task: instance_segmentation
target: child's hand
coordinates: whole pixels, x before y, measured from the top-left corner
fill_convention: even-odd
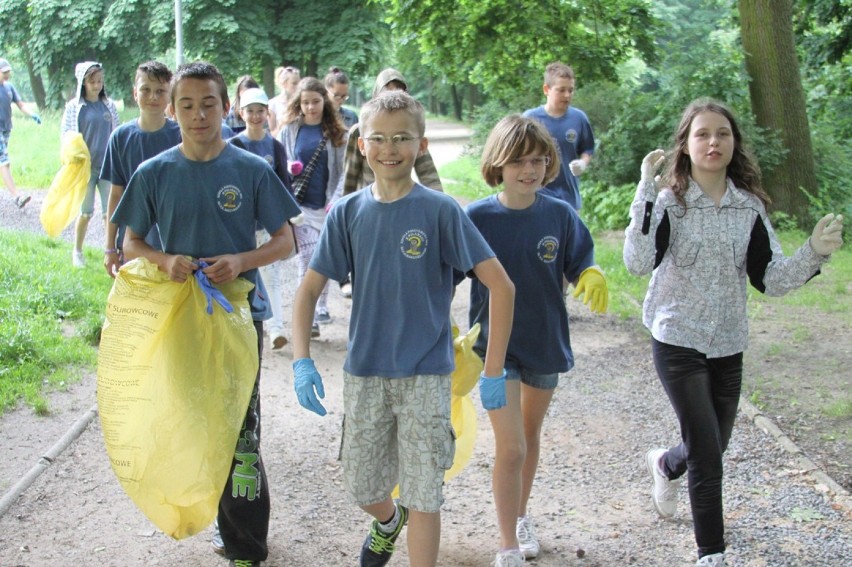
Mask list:
[[[581,159],[577,159],[569,162],[569,168],[571,172],[575,177],[579,177],[583,174],[587,167],[587,165],[585,161]]]
[[[324,399],[324,389],[321,377],[317,371],[313,360],[309,358],[303,358],[293,361],[294,379],[294,388],[299,402],[302,407],[311,411],[321,416],[325,416],[327,412],[318,399]]]
[[[814,229],[809,241],[812,248],[818,255],[827,256],[839,249],[842,244],[842,215],[835,216],[833,213],[829,213],[819,220]]]
[[[506,372],[504,368],[502,375],[497,377],[488,377],[484,375],[484,371],[480,376],[479,381],[480,397],[484,408],[489,411],[503,408],[507,404],[505,388],[506,378]]]
[[[208,266],[202,270],[211,282],[218,284],[229,282],[237,278],[244,270],[242,266],[242,261],[238,255],[229,254],[210,258],[202,258],[198,260],[208,263]]]
[[[608,306],[608,288],[604,274],[597,267],[589,267],[580,274],[573,297],[577,298],[579,295],[584,294],[583,304],[589,305],[590,311],[598,313],[606,313]]]
[[[185,282],[190,275],[199,267],[194,263],[190,257],[181,255],[169,255],[163,266],[159,266],[161,270],[166,272],[171,280],[180,283]]]
[[[646,155],[641,164],[641,179],[643,182],[654,181],[658,169],[665,159],[665,151],[661,149],[656,149]]]

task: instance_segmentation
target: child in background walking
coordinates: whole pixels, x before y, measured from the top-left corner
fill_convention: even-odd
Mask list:
[[[29,117],[38,124],[42,124],[38,114],[30,113],[24,105],[16,89],[9,81],[12,70],[11,66],[6,59],[0,57],[0,177],[12,196],[17,207],[22,208],[30,201],[31,195],[19,193],[12,175],[8,151],[8,147],[12,126],[12,113],[11,106],[14,102],[23,114]]]
[[[273,137],[277,137],[282,127],[284,126],[288,109],[288,102],[295,92],[301,79],[299,69],[291,66],[278,67],[275,72],[275,81],[281,90],[280,94],[269,100],[268,108],[269,114],[268,118],[269,124],[269,130]]]
[[[743,351],[747,348],[747,278],[759,292],[778,297],[807,283],[841,244],[842,216],[826,215],[816,225],[810,238],[790,257],[784,257],[765,210],[770,198],[762,188],[759,168],[745,146],[739,126],[730,110],[718,102],[700,98],[686,107],[676,132],[669,164],[658,188],[654,173],[666,157],[662,150],[651,151],[641,164],[641,180],[631,207],[623,255],[628,270],[635,275],[652,274],[643,309],[643,323],[651,331],[653,358],[659,378],[678,418],[682,441],[676,447],[650,449],[644,461],[653,480],[652,501],[659,515],[667,519],[675,515],[680,479],[687,474],[699,566],[716,567],[725,566],[723,506],[723,455],[731,436],[741,391]]]
[[[93,214],[96,187],[100,197],[101,209],[105,219],[108,208],[108,193],[110,189],[110,182],[100,176],[109,139],[112,132],[119,124],[118,111],[113,101],[107,97],[104,87],[104,74],[102,64],[92,61],[88,61],[76,64],[75,75],[77,82],[76,95],[66,104],[60,132],[61,136],[68,132],[80,132],[91,156],[91,174],[87,189],[75,227],[75,242],[72,254],[72,265],[80,269],[86,265],[82,249],[89,222]]]
[[[500,549],[493,564],[497,567],[516,567],[539,555],[540,549],[527,508],[539,460],[541,428],[561,372],[568,372],[574,364],[569,335],[569,321],[562,294],[563,277],[576,285],[575,297],[582,294],[593,312],[604,313],[607,307],[608,295],[605,277],[594,265],[594,246],[590,233],[573,208],[564,202],[544,194],[539,189],[559,172],[559,156],[551,136],[540,122],[512,114],[502,119],[492,130],[485,144],[481,160],[482,175],[489,186],[501,188],[500,192],[470,204],[465,211],[493,250],[515,286],[514,322],[506,356],[506,406],[488,412],[494,433],[496,453],[492,481],[500,539]],[[485,354],[490,331],[488,307],[489,291],[477,277],[471,283],[469,319],[471,327],[478,322],[483,330],[474,348],[481,355]]]
[[[293,180],[293,193],[302,210],[301,218],[295,224],[294,230],[298,253],[298,278],[301,283],[315,248],[326,217],[326,212],[342,182],[346,132],[322,82],[312,77],[306,77],[300,81],[296,92],[290,101],[285,124],[278,137],[286,149],[289,162],[302,162],[304,168]],[[328,288],[320,296],[311,336],[318,337],[320,333],[319,325],[332,322],[327,303]]]
[[[110,136],[100,177],[112,183],[107,204],[106,238],[104,256],[104,266],[109,276],[114,277],[122,262],[124,227],[120,227],[110,220],[132,175],[142,162],[180,143],[180,127],[175,121],[166,119],[165,110],[168,105],[172,72],[165,64],[155,61],[148,61],[137,66],[133,89],[133,97],[139,107],[139,117],[118,127]],[[144,238],[153,249],[162,249],[156,225]]]
[[[247,89],[254,88],[259,88],[259,83],[249,75],[242,75],[237,82],[233,103],[225,119],[225,123],[230,129],[233,135],[239,134],[246,128],[246,124],[241,116],[241,96]]]
[[[358,117],[355,112],[343,106],[349,97],[349,79],[345,72],[337,67],[331,67],[324,80],[325,85],[329,92],[332,103],[339,113],[344,126],[347,131],[358,122]]]
[[[559,62],[548,64],[545,71],[543,90],[547,100],[544,105],[524,112],[524,116],[539,120],[547,128],[557,145],[560,156],[560,167],[555,178],[547,184],[543,190],[544,194],[550,195],[569,203],[577,212],[581,209],[582,199],[579,189],[579,176],[583,174],[590,162],[594,151],[595,142],[591,125],[585,113],[581,110],[571,106],[576,86],[575,74],[571,67]]]
[[[375,183],[337,202],[331,209],[320,242],[295,297],[293,335],[295,390],[301,406],[323,416],[327,412],[318,399],[324,397],[323,382],[310,356],[310,330],[315,305],[330,278],[339,281],[350,273],[354,284],[347,359],[344,366],[344,428],[342,452],[345,488],[351,499],[375,519],[361,549],[360,567],[382,567],[390,561],[398,537],[407,520],[409,564],[416,567],[434,566],[438,559],[443,476],[453,463],[454,438],[450,421],[451,374],[454,360],[449,314],[453,291],[453,270],[473,271],[490,292],[490,333],[483,374],[488,377],[486,407],[496,408],[505,403],[505,373],[503,363],[512,320],[513,285],[481,235],[452,198],[414,183],[410,175],[417,155],[426,149],[424,108],[405,92],[389,92],[368,102],[361,110],[363,134],[358,145],[375,175]],[[398,504],[389,495],[397,483],[401,487]]]
[[[268,115],[268,97],[261,88],[251,88],[242,92],[240,114],[247,128],[238,135],[230,139],[230,143],[261,157],[271,166],[286,188],[290,191],[291,177],[287,170],[287,160],[285,148],[279,141],[274,139],[265,129]],[[282,258],[260,269],[268,294],[272,311],[272,317],[268,332],[271,349],[276,350],[283,348],[288,342],[284,333],[283,300],[285,263]],[[258,247],[269,240],[267,231],[257,231]]]

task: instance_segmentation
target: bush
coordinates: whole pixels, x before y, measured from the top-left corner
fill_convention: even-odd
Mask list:
[[[635,194],[636,186],[632,184],[626,184],[612,186],[597,182],[584,182],[581,186],[583,201],[581,216],[589,228],[594,232],[609,230],[620,230],[626,228],[629,222],[629,208]]]

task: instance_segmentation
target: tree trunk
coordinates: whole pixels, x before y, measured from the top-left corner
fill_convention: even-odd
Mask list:
[[[808,202],[800,187],[815,195],[817,188],[814,161],[805,101],[792,29],[792,0],[739,0],[742,42],[745,51],[747,71],[751,78],[749,86],[752,110],[759,126],[770,128],[778,134],[788,152],[783,161],[773,170],[764,172],[764,187],[773,200],[773,208],[794,216],[800,223],[805,222]]]
[[[26,62],[29,80],[35,101],[39,109],[42,110],[45,108],[46,96],[44,85],[40,74],[34,70],[31,60],[27,57]]]
[[[451,91],[453,102],[454,111],[454,115],[457,120],[461,121],[463,106],[463,96],[455,84],[451,85]]]

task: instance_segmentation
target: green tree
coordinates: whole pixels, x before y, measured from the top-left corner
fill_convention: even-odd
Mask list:
[[[808,200],[802,189],[811,194],[817,194],[817,185],[810,132],[792,25],[792,0],[739,0],[742,42],[746,57],[746,67],[751,78],[750,89],[752,110],[759,125],[771,129],[779,135],[788,153],[785,159],[770,171],[764,172],[764,184],[773,201],[774,208],[788,214],[802,222],[807,218]]]
[[[416,44],[425,67],[436,77],[444,77],[453,85],[477,85],[487,96],[509,101],[516,100],[520,91],[540,95],[541,74],[547,63],[558,59],[571,64],[584,81],[600,78],[614,78],[617,64],[637,51],[652,59],[654,52],[652,40],[656,25],[650,13],[650,3],[644,0],[595,0],[586,2],[535,0],[424,0],[417,2],[402,0],[373,0],[386,10],[386,18],[397,42]]]

